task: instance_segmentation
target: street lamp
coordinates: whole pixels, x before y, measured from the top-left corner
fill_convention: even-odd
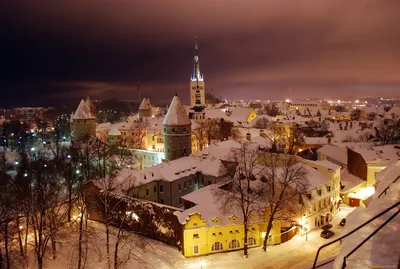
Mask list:
[[[200,269],[203,269],[204,261],[202,259],[200,262]]]

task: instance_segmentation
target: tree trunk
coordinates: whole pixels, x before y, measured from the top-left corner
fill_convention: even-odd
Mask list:
[[[247,259],[248,257],[248,226],[247,221],[245,221],[244,226],[244,255]]]
[[[266,233],[263,244],[263,250],[266,251],[267,251],[267,243],[270,231],[272,227],[272,223],[273,219],[272,216],[271,216],[268,223]]]
[[[85,248],[84,259],[84,263],[82,269],[86,267],[87,260],[88,254],[89,245],[88,230],[88,216],[85,210],[85,236],[86,234],[85,239]]]
[[[67,218],[67,222],[70,223],[71,221],[72,204],[72,178],[69,179],[68,194],[68,207]],[[71,174],[70,176],[72,177]]]
[[[5,251],[6,267],[4,268],[9,269],[10,269],[10,264],[9,249],[8,242],[9,244],[8,231],[8,219],[6,219],[5,226],[4,235],[5,247]]]
[[[38,269],[43,269],[43,259],[44,258],[40,257],[40,255],[37,255],[37,257]]]
[[[56,241],[53,235],[50,237],[51,242],[52,252],[52,259],[56,259]]]
[[[4,268],[3,263],[3,259],[1,247],[0,248],[0,269],[3,269]]]
[[[80,224],[79,229],[79,233],[78,250],[78,268],[76,269],[81,269],[82,267],[82,246],[83,228],[83,212],[81,212]]]
[[[110,252],[110,246],[109,231],[109,227],[108,220],[106,220],[106,247],[107,263],[108,269],[111,269],[111,265]]]
[[[20,256],[23,257],[24,255],[24,251],[23,247],[21,231],[20,226],[19,215],[17,210],[16,219],[16,223],[18,234],[18,239],[20,251]]]
[[[25,249],[24,253],[26,254],[26,258],[25,260],[26,264],[25,265],[27,269],[29,266],[28,251],[27,253],[28,241],[29,225],[29,215],[27,212],[26,217],[26,223],[25,228],[26,226],[25,233],[25,240],[24,251]]]
[[[118,269],[118,252],[119,244],[120,236],[120,232],[119,230],[115,245],[114,254],[114,269]]]

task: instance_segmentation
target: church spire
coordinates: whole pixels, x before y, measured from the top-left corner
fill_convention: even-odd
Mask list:
[[[194,56],[194,60],[193,64],[194,64],[193,68],[193,72],[191,77],[191,81],[203,81],[203,76],[200,72],[199,57],[198,52],[199,54],[199,51],[197,42],[197,38],[195,35],[195,39]]]

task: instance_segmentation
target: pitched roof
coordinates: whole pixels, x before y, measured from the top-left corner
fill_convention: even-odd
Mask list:
[[[82,99],[77,109],[73,115],[73,119],[95,119],[95,117],[91,114],[89,105]]]
[[[151,109],[150,100],[146,98],[143,98],[141,105],[140,104],[139,109]]]
[[[191,122],[178,96],[176,94],[173,98],[165,118],[164,117],[163,125],[172,126],[187,125],[191,125]]]
[[[115,136],[121,135],[121,133],[118,129],[114,127],[114,128],[111,129],[108,133],[108,135]]]
[[[326,156],[343,164],[347,164],[347,149],[344,147],[340,147],[329,144],[327,145],[325,145],[317,150],[317,152]]]

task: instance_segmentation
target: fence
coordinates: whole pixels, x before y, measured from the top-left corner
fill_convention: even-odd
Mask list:
[[[285,232],[281,233],[281,243],[287,242],[288,241],[294,237],[297,233],[297,228],[299,227],[295,226],[293,227],[289,230]]]

